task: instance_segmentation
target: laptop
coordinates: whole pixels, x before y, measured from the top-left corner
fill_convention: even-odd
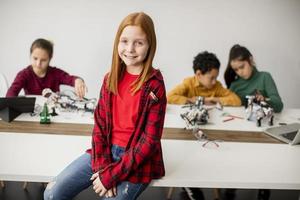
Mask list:
[[[278,140],[282,141],[291,145],[295,145],[300,143],[300,123],[293,123],[285,125],[284,125],[277,127],[267,128],[264,132],[269,135],[273,137],[278,139]]]
[[[0,117],[3,121],[10,122],[22,113],[31,112],[33,112],[36,98],[34,97],[7,97],[3,98],[0,98]]]

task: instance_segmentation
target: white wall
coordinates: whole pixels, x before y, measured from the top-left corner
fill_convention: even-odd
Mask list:
[[[149,1],[111,0],[107,1],[101,0],[55,0],[49,1],[17,0],[0,0],[0,67],[2,72],[6,74],[8,81],[12,82],[17,72],[29,64],[29,49],[32,42],[37,38],[41,37],[52,40],[54,44],[54,57],[51,62],[52,65],[57,66],[73,74],[79,75],[84,78],[89,88],[88,97],[98,97],[100,85],[104,74],[108,71],[110,66],[113,42],[118,25],[125,16],[131,12],[143,11],[149,14],[154,20],[158,41],[158,47],[154,65],[163,71],[167,89],[168,90],[181,81],[184,77],[192,75],[192,59],[198,52],[206,50],[215,52],[221,61],[222,66],[220,72],[219,79],[224,83],[223,74],[227,61],[229,48],[235,43],[239,43],[248,47],[253,54],[259,70],[271,71],[286,107],[300,107],[299,95],[300,81],[300,1],[296,0],[216,0],[212,1],[196,0],[192,1],[172,0],[153,0]]]

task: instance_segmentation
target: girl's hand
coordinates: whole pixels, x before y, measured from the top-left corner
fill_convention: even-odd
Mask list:
[[[264,96],[260,94],[256,94],[256,96],[255,97],[257,101],[265,101],[266,100]]]
[[[75,85],[74,86],[75,88],[75,92],[77,96],[81,99],[84,97],[86,92],[87,92],[87,88],[84,82],[81,78],[77,78],[75,81]]]
[[[97,172],[93,174],[90,180],[94,181],[93,182],[93,186],[94,184],[93,188],[95,192],[95,193],[99,194],[100,197],[102,197],[109,191],[113,189],[108,190],[104,187],[99,177],[99,176],[98,172]],[[111,194],[111,193],[112,192],[108,193]]]
[[[117,195],[117,191],[116,187],[111,188],[110,191],[109,189],[105,195],[106,199],[107,198],[115,197]]]

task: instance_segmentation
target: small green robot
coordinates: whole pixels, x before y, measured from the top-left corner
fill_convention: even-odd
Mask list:
[[[45,103],[43,107],[43,109],[41,113],[40,114],[40,124],[48,124],[52,123],[50,121],[50,115],[48,111],[48,107],[46,103]]]

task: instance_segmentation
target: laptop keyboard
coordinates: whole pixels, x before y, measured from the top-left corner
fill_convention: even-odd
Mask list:
[[[295,137],[298,131],[298,130],[293,132],[282,134],[281,135],[281,136],[287,139],[292,141]]]

